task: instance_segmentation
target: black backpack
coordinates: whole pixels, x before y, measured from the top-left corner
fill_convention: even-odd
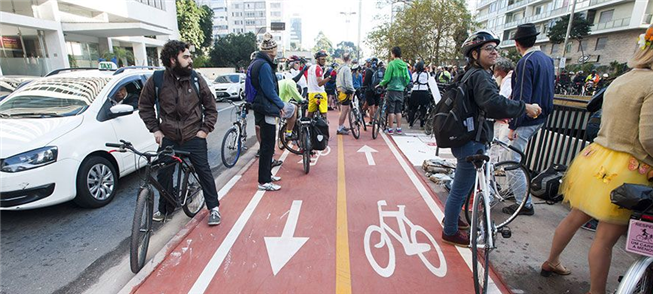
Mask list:
[[[447,91],[442,99],[435,105],[435,115],[433,121],[433,132],[438,147],[445,148],[460,147],[472,140],[480,141],[482,129],[482,124],[484,120],[482,111],[472,103],[468,95],[469,89],[466,83],[469,78],[476,70],[470,70],[459,83],[457,83]]]
[[[311,132],[310,131],[311,137],[311,144],[313,150],[324,150],[328,147],[329,133],[329,126],[325,120],[320,117],[317,117],[312,125]]]
[[[532,179],[530,186],[531,194],[552,204],[557,202],[562,201],[562,197],[559,193],[559,189],[562,179],[567,168],[565,165],[557,164],[553,164],[545,170]]]

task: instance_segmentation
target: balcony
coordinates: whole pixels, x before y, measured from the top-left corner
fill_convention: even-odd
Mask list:
[[[510,47],[515,46],[515,41],[513,40],[507,39],[509,40],[504,40],[500,43],[500,47],[504,48],[505,47]]]
[[[594,25],[592,29],[592,31],[597,31],[610,29],[624,27],[628,26],[630,23],[631,18],[627,16],[627,18],[618,19],[603,23],[599,23]]]
[[[495,1],[498,2],[497,0],[482,0],[478,3],[477,8],[478,9],[480,9],[490,4]]]

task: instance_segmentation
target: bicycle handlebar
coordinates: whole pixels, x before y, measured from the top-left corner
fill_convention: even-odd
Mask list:
[[[520,164],[525,164],[526,158],[523,152],[511,145],[505,143],[501,141],[496,138],[494,138],[492,142],[494,144],[496,144],[508,149],[512,150],[514,152],[518,153],[520,156]]]
[[[118,152],[125,152],[128,150],[132,152],[137,155],[146,157],[149,159],[163,155],[176,156],[174,155],[189,156],[191,153],[187,151],[176,150],[171,147],[173,146],[168,146],[162,150],[154,153],[152,152],[141,152],[137,150],[133,147],[132,143],[124,140],[120,140],[121,144],[115,143],[106,143],[104,146],[114,148],[119,148]]]

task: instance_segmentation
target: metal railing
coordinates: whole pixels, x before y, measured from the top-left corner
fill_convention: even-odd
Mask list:
[[[598,23],[594,26],[593,31],[603,30],[606,29],[617,28],[627,26],[630,24],[631,17],[627,17],[627,18],[618,19],[602,23]]]
[[[588,101],[568,98],[555,98],[554,109],[553,113],[548,116],[544,125],[531,139],[526,149],[526,164],[529,169],[535,172],[539,172],[554,164],[562,164],[568,166],[578,153],[589,143],[586,139],[586,127],[590,114],[584,107],[564,105],[559,102],[570,102],[584,105]]]

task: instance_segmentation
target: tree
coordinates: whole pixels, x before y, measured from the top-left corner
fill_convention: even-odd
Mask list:
[[[324,34],[321,30],[315,39],[315,45],[313,48],[313,53],[317,52],[321,50],[325,50],[330,56],[329,60],[331,59],[331,55],[333,55],[334,51],[332,43]]]
[[[519,53],[516,48],[512,47],[507,49],[502,49],[502,51],[500,55],[506,57],[504,58],[510,59],[516,65],[521,58],[521,56]]]
[[[342,58],[343,54],[348,53],[349,53],[352,60],[354,59],[358,59],[357,52],[358,52],[357,47],[353,42],[347,41],[342,41],[336,45],[336,48],[333,53],[333,57],[336,58]]]
[[[581,51],[582,55],[585,56],[582,45],[582,40],[585,36],[589,35],[589,33],[593,24],[586,19],[582,17],[580,13],[575,13],[570,32],[569,39],[578,41]],[[565,38],[568,26],[569,20],[569,15],[565,15],[556,21],[554,25],[547,34],[547,36],[552,43],[557,44],[563,43]],[[564,47],[563,50],[567,50]]]
[[[208,49],[212,45],[213,31],[213,21],[214,13],[212,9],[206,5],[202,5],[201,9],[203,13],[199,24],[204,37],[204,41],[199,45],[204,49]]]
[[[213,49],[209,52],[210,60],[212,65],[220,67],[232,67],[236,68],[245,67],[250,63],[250,56],[252,52],[256,51],[256,36],[250,32],[245,34],[229,34],[216,40]]]
[[[182,40],[198,47],[202,45],[204,41],[204,34],[200,25],[204,12],[205,11],[198,7],[195,1],[191,0],[176,0],[177,18],[179,32]]]

